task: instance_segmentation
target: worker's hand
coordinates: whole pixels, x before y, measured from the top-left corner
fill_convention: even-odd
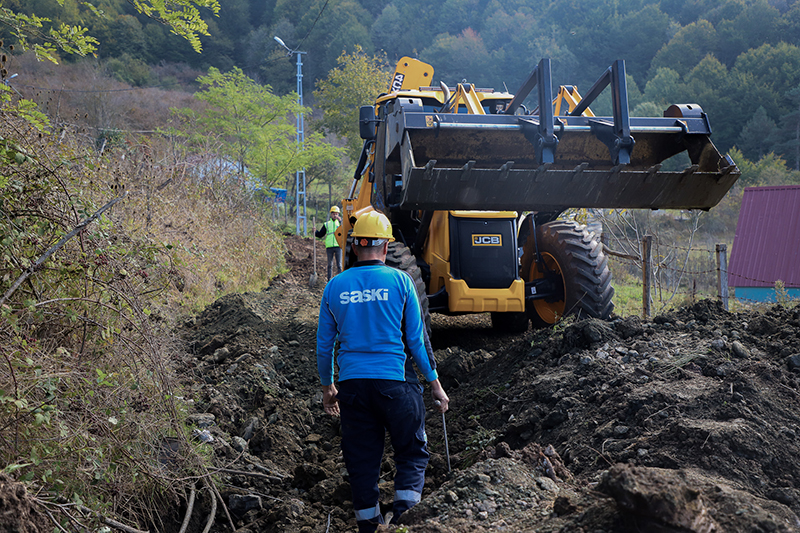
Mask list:
[[[340,412],[337,396],[338,392],[334,384],[327,386],[323,386],[323,407],[326,413],[333,416],[339,416]]]
[[[440,383],[438,379],[432,382],[431,381],[432,392],[432,396],[437,409],[440,413],[444,413],[448,410],[449,406],[449,398]]]

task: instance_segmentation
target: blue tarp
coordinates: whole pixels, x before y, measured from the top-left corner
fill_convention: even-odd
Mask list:
[[[285,203],[287,196],[287,189],[283,189],[279,188],[271,187],[270,191],[274,196],[273,202],[274,201],[278,203]]]

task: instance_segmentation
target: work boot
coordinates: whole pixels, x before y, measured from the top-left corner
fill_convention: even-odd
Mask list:
[[[358,529],[358,533],[375,533],[382,524],[382,517],[378,516],[377,518],[370,520],[363,520],[357,521]]]
[[[401,500],[395,500],[393,507],[393,510],[386,514],[390,518],[385,522],[391,524],[398,524],[400,519],[401,515],[414,506],[416,502]]]

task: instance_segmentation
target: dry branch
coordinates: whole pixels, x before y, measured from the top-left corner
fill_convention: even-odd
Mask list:
[[[216,496],[219,500],[222,507],[225,512],[227,518],[232,529],[232,532],[236,530],[234,523],[226,505],[224,501],[215,484],[211,481],[209,475],[208,483],[211,489]]]
[[[205,527],[202,533],[208,533],[213,525],[216,513],[217,506],[217,502],[215,492],[207,485],[211,494],[211,503],[212,507]]]
[[[630,260],[635,261],[641,261],[641,257],[628,254],[610,249],[608,246],[604,245],[603,248],[605,254]]]
[[[123,195],[110,201],[102,207],[95,213],[81,222],[71,231],[63,237],[54,245],[43,254],[38,260],[25,270],[0,299],[0,306],[2,306],[21,284],[25,282],[29,276],[39,269],[50,257],[54,253],[64,246],[70,239],[79,233],[89,224],[98,218],[107,210],[125,197],[127,193],[126,191]]]
[[[149,533],[149,530],[139,530],[125,525],[112,519],[99,516],[100,520],[105,524],[113,528],[117,529],[126,533]]]
[[[266,480],[272,483],[280,482],[281,478],[273,475],[269,475],[255,472],[229,469],[219,468],[214,471],[237,475],[241,475],[255,477]]]
[[[196,494],[196,488],[192,486],[189,499],[187,511],[185,516],[181,527],[178,533],[185,533],[190,521],[193,510]]]
[[[86,515],[90,515],[94,516],[104,524],[115,529],[128,533],[149,533],[149,530],[141,530],[128,526],[110,518],[108,518],[89,508],[81,505],[76,505],[71,503],[67,504],[48,501],[33,497],[33,501],[44,508],[47,513],[56,522],[47,508],[47,505],[55,506],[58,510],[64,514],[73,522],[85,529],[85,525],[77,521],[67,510],[71,507]],[[59,528],[63,530],[60,525]]]

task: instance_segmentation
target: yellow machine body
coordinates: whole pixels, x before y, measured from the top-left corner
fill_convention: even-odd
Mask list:
[[[389,215],[396,239],[414,255],[433,311],[449,313],[483,313],[513,317],[527,313],[540,323],[552,323],[566,313],[582,309],[590,316],[607,317],[612,310],[610,276],[598,237],[574,225],[558,222],[558,216],[569,208],[655,208],[707,209],[717,204],[741,174],[729,156],[721,156],[709,139],[708,119],[697,104],[672,105],[661,118],[628,116],[624,62],[615,62],[582,99],[575,86],[561,86],[554,98],[551,94],[549,60],[543,60],[516,94],[475,87],[468,83],[434,85],[434,67],[407,56],[398,62],[388,92],[361,109],[360,126],[365,146],[348,196],[342,201],[343,221],[336,233],[339,244],[348,252],[348,236],[357,218],[374,209]],[[588,105],[607,86],[612,88],[613,116],[597,118]],[[685,169],[666,169],[665,161],[686,151],[691,162]],[[539,104],[530,113],[521,103],[537,87]],[[589,278],[574,262],[593,264]],[[584,295],[596,291],[591,303]]]

